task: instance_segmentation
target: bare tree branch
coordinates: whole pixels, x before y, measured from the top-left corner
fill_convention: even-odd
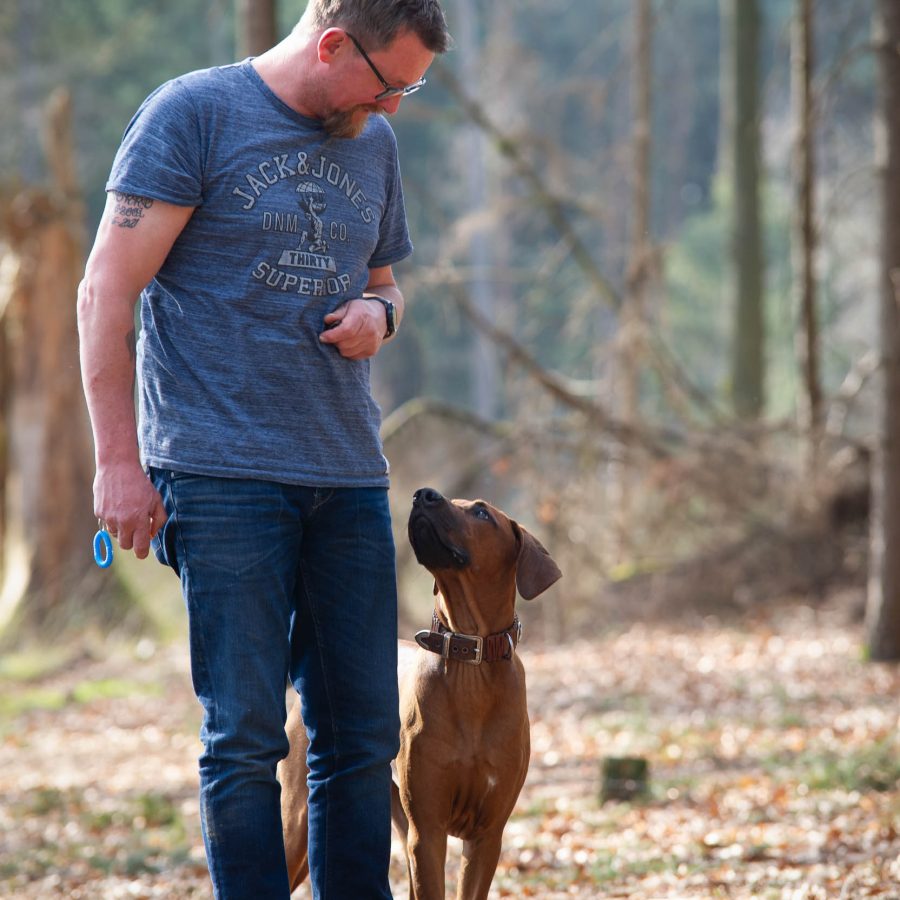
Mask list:
[[[598,294],[611,309],[617,310],[621,307],[622,298],[600,269],[589,249],[578,235],[565,212],[565,202],[547,190],[536,168],[525,156],[516,142],[503,133],[491,119],[483,106],[467,95],[459,81],[446,65],[438,63],[435,67],[438,78],[444,83],[468,117],[490,137],[501,154],[510,161],[517,174],[527,183],[554,226],[569,244],[573,258],[586,275]]]
[[[565,377],[547,370],[513,336],[485,318],[473,305],[461,290],[452,291],[455,300],[464,314],[476,327],[487,335],[552,396],[563,405],[584,415],[590,422],[621,442],[642,447],[657,458],[670,455],[665,443],[683,443],[683,435],[670,429],[659,429],[654,434],[645,429],[633,427],[613,418],[601,404],[572,389]]]

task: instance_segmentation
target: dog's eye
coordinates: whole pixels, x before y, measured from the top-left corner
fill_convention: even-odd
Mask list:
[[[474,507],[474,515],[478,518],[488,521],[490,521],[491,517],[486,507],[480,506]]]

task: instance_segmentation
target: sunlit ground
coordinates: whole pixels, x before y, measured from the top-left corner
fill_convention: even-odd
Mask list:
[[[839,607],[817,612],[797,606],[758,617],[753,625],[723,627],[712,622],[683,632],[674,626],[635,625],[603,637],[563,647],[523,645],[522,654],[528,671],[533,751],[529,777],[507,831],[491,897],[591,898],[595,897],[834,898],[900,895],[900,741],[900,678],[897,667],[862,661],[860,627]],[[195,794],[198,717],[182,642],[161,648],[146,642],[108,658],[10,657],[0,669],[0,896],[22,898],[208,898]],[[622,755],[649,759],[650,793],[637,803],[599,802],[602,759]],[[405,867],[396,844],[392,871],[396,898],[407,898]],[[459,845],[451,842],[448,882],[452,881]]]

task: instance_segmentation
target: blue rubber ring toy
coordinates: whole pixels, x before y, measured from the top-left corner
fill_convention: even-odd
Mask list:
[[[112,564],[113,558],[113,545],[109,533],[103,528],[97,531],[94,537],[93,545],[94,559],[98,567],[103,569],[107,568]]]

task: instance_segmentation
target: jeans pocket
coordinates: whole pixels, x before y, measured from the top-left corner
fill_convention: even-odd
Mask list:
[[[170,566],[180,576],[180,567],[177,555],[177,527],[176,516],[171,492],[170,483],[172,473],[150,467],[148,474],[151,480],[161,495],[167,512],[167,520],[150,544],[157,559],[161,564]]]
[[[202,480],[208,477],[192,473],[173,470],[165,470],[163,476],[167,482],[173,483],[194,480]]]
[[[169,511],[169,517],[152,542],[152,547],[155,555],[159,562],[172,568],[180,576],[180,568],[176,548],[177,526],[173,512]]]

